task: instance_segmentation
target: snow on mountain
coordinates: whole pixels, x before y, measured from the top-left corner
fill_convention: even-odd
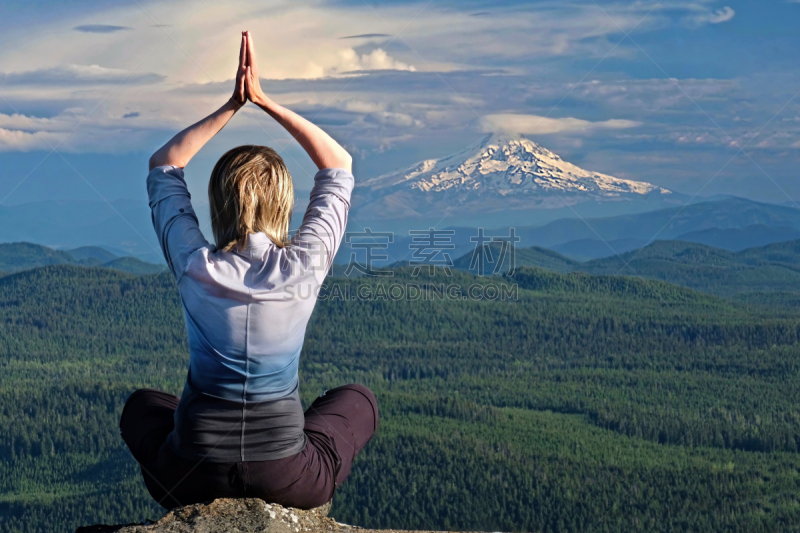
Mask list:
[[[486,138],[477,146],[444,158],[422,161],[409,168],[363,182],[361,186],[375,190],[407,182],[411,188],[427,192],[439,192],[447,190],[483,190],[495,192],[502,195],[513,194],[523,191],[554,191],[592,193],[601,196],[617,196],[621,194],[647,194],[652,192],[669,193],[666,189],[644,182],[621,179],[604,174],[585,170],[563,160],[555,153],[525,138],[515,136],[494,134]]]
[[[669,190],[644,182],[622,179],[600,173],[585,170],[565,161],[555,153],[523,137],[503,134],[492,134],[476,145],[444,158],[423,161],[404,169],[362,182],[357,186],[354,206],[362,215],[411,217],[426,214],[433,208],[457,211],[463,209],[479,209],[484,212],[510,209],[555,208],[590,201],[618,201],[673,194]]]

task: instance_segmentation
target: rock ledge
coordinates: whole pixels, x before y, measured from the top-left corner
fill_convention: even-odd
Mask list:
[[[339,523],[327,516],[331,504],[311,510],[301,510],[268,503],[258,498],[243,498],[241,499],[218,499],[207,503],[190,505],[174,509],[155,522],[111,526],[105,525],[96,525],[77,528],[76,533],[219,533],[223,532],[240,533],[316,533],[330,532],[366,533],[370,530]]]

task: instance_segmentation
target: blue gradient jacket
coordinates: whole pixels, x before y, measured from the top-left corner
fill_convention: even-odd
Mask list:
[[[216,252],[203,236],[190,200],[182,168],[161,165],[148,174],[147,185],[153,224],[167,263],[177,282],[184,310],[190,349],[190,363],[187,381],[194,389],[218,398],[254,402],[283,398],[297,389],[299,359],[307,323],[312,313],[319,288],[330,267],[345,230],[354,180],[351,173],[343,169],[323,169],[316,174],[310,200],[302,224],[289,245],[282,248],[275,246],[264,233],[249,234],[246,249],[229,252]]]

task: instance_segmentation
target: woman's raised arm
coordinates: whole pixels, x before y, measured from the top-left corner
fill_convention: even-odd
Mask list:
[[[149,163],[150,170],[160,166],[171,165],[182,168],[186,166],[193,156],[212,138],[221,130],[246,101],[246,71],[245,67],[246,51],[246,37],[243,32],[240,48],[239,64],[233,96],[220,108],[209,116],[181,131],[151,156]]]
[[[299,115],[279,105],[266,96],[261,89],[260,85],[253,41],[248,30],[245,34],[246,44],[246,87],[248,99],[260,107],[283,126],[300,144],[312,159],[319,169],[332,168],[341,168],[350,172],[352,168],[352,158],[348,152],[326,133],[318,127]]]

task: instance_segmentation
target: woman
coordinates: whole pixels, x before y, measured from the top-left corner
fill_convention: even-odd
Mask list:
[[[295,508],[311,508],[325,504],[348,475],[355,455],[366,445],[379,425],[375,396],[363,385],[346,385],[325,392],[303,413],[298,393],[298,362],[307,323],[315,303],[315,295],[330,267],[345,229],[353,184],[350,155],[317,126],[271,101],[261,90],[252,39],[244,31],[233,97],[216,112],[178,134],[151,156],[147,184],[153,223],[168,266],[177,282],[184,309],[190,349],[189,371],[181,397],[150,389],[136,390],[126,402],[120,421],[120,433],[141,468],[149,493],[166,509],[221,497],[255,497]],[[290,241],[287,237],[293,198],[291,178],[279,154],[264,146],[240,146],[224,154],[213,169],[208,190],[215,246],[210,245],[201,234],[183,176],[183,168],[249,99],[286,128],[303,147],[319,169],[302,225]]]

